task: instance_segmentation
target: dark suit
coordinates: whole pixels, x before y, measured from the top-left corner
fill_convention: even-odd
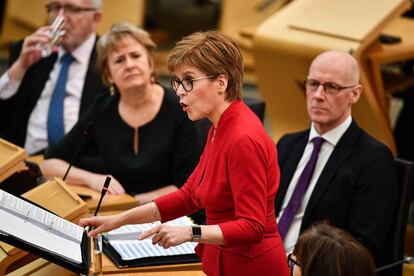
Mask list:
[[[23,147],[25,142],[29,118],[42,92],[57,59],[56,53],[48,57],[40,60],[29,68],[23,78],[16,94],[8,100],[0,101],[0,135],[13,143]],[[79,114],[82,114],[92,102],[95,96],[99,93],[107,92],[107,88],[102,83],[101,78],[95,68],[96,52],[95,47],[90,58],[82,93]],[[18,59],[21,50],[23,41],[20,41],[12,47],[9,60],[9,67]]]
[[[315,222],[327,220],[332,224],[349,232],[372,252],[377,261],[380,257],[385,238],[390,229],[392,219],[397,202],[397,191],[396,177],[392,161],[392,155],[389,149],[359,128],[353,121],[350,126],[338,142],[333,151],[318,180],[307,205],[302,222],[300,232],[308,228]],[[281,171],[281,180],[276,199],[275,210],[278,216],[289,184],[303,153],[309,137],[309,128],[308,130],[282,137],[277,146],[279,155],[278,159]]]

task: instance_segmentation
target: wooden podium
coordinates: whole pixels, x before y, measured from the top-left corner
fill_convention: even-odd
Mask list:
[[[77,223],[81,217],[85,216],[89,212],[86,203],[75,193],[59,178],[55,178],[54,180],[46,182],[31,190],[22,195],[24,197],[64,218],[73,222]],[[1,182],[15,172],[25,169],[23,161],[27,155],[24,150],[4,140],[0,139],[0,189],[1,187]],[[14,247],[0,241],[0,275],[4,275],[38,258],[18,248]]]
[[[361,66],[361,83],[364,87],[364,91],[358,103],[353,107],[352,114],[360,126],[373,136],[387,145],[396,153],[395,145],[388,117],[382,110],[376,97],[368,75],[366,63],[366,51],[371,46],[388,23],[408,9],[410,5],[409,1],[401,0],[386,0],[382,1],[370,0],[361,1],[357,0],[340,1],[322,0],[295,0],[288,4],[265,21],[257,28],[253,38],[253,50],[255,62],[255,69],[260,91],[266,103],[266,109],[273,138],[276,142],[284,134],[301,130],[309,127],[309,121],[306,109],[305,89],[303,83],[307,76],[310,63],[315,56],[324,51],[332,49],[347,51],[354,55]]]

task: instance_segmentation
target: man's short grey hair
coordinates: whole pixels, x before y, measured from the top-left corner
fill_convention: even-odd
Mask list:
[[[97,9],[101,9],[102,7],[102,0],[89,0],[90,3],[92,7],[96,8]]]

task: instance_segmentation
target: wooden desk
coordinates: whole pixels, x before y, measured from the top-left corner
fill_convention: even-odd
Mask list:
[[[132,196],[127,194],[119,195],[115,195],[107,194],[103,200],[101,204],[100,212],[115,211],[122,211],[130,209],[139,205],[138,201]],[[91,189],[86,187],[78,186],[71,185],[70,187],[73,191],[79,195],[88,195],[93,198],[85,201],[90,212],[94,212],[99,200],[100,196],[100,192]]]
[[[253,39],[254,35],[255,32],[258,26],[257,25],[253,25],[241,29],[240,32],[240,36],[250,40]]]
[[[132,196],[127,194],[121,195],[114,195],[106,194],[106,195],[101,205],[100,211],[104,212],[109,211],[121,211],[129,209],[135,207],[139,205],[138,201]],[[87,195],[92,197],[92,199],[84,200],[90,212],[94,212],[99,200],[100,196],[100,192],[87,187],[81,186],[70,185],[69,188],[79,195]],[[26,159],[39,164],[43,161],[43,155],[36,155],[34,156],[30,156]]]
[[[102,269],[105,275],[107,274],[128,275],[135,273],[139,273],[139,275],[179,275],[198,276],[205,275],[201,270],[201,263],[180,264],[174,265],[169,265],[153,266],[143,267],[123,268],[121,269],[116,267],[114,263],[105,255],[103,255],[102,262]]]
[[[378,42],[374,43],[364,54],[367,58],[365,66],[367,67],[368,77],[373,86],[373,90],[383,112],[388,116],[389,110],[389,98],[392,93],[414,85],[414,76],[407,76],[391,74],[383,74],[380,67],[384,64],[396,62],[414,58],[414,38],[413,34],[414,26],[414,19],[401,17],[397,17],[386,26],[382,32],[383,34],[399,36],[401,38],[401,42],[393,44],[381,44]]]
[[[414,264],[404,264],[403,267],[403,276],[414,276]]]
[[[103,273],[100,275],[134,275],[138,274],[142,276],[202,276],[206,275],[201,271],[201,264],[199,263],[190,264],[170,265],[144,267],[128,268],[118,269],[104,254],[103,259]],[[38,276],[58,275],[61,276],[71,276],[76,274],[57,265],[51,263],[43,259],[39,259],[22,267],[6,275],[13,276],[27,275]]]
[[[403,0],[378,1],[372,0],[361,1],[357,0],[340,1],[320,0],[295,0],[285,6],[258,26],[253,37],[253,49],[256,74],[260,92],[266,103],[266,110],[273,139],[277,142],[284,134],[298,131],[309,127],[309,119],[306,109],[306,100],[303,82],[307,75],[311,61],[321,52],[334,49],[352,53],[359,63],[363,63],[365,58],[364,53],[377,40],[378,36],[394,19],[399,16],[410,7],[409,1]],[[396,153],[395,142],[388,118],[388,114],[385,116],[378,102],[366,72],[365,68],[361,68],[361,83],[365,88],[359,100],[352,108],[352,116],[362,128],[377,139],[390,147],[392,151]],[[369,10],[369,16],[366,15]]]

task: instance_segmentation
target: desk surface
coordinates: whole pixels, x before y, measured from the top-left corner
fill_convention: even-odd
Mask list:
[[[102,201],[100,211],[104,212],[109,211],[121,211],[130,209],[139,205],[137,200],[132,196],[127,194],[119,195],[115,195],[107,194]],[[79,195],[87,195],[93,197],[85,201],[90,211],[94,211],[97,206],[100,196],[100,192],[91,189],[86,187],[79,186],[75,186],[71,185],[70,188]]]
[[[396,62],[414,58],[414,38],[412,34],[414,27],[414,19],[402,17],[397,17],[390,22],[384,29],[382,32],[383,34],[397,36],[401,38],[401,42],[392,44],[382,44],[377,41],[364,53],[367,58],[367,75],[373,87],[373,91],[383,113],[388,117],[389,109],[389,95],[395,92],[411,86],[414,84],[414,80],[413,76],[407,76],[395,74],[383,73],[381,67],[383,64]]]
[[[139,205],[138,201],[132,196],[127,194],[121,195],[114,195],[106,194],[102,202],[101,206],[100,211],[117,211],[126,210],[135,207]],[[100,192],[89,188],[84,186],[69,185],[70,189],[79,195],[86,195],[92,197],[91,199],[85,201],[89,210],[92,212],[94,212],[99,200],[100,196]],[[34,155],[36,156],[31,156],[26,159],[36,163],[40,164],[43,160],[43,155]]]
[[[116,267],[114,263],[104,254],[102,260],[102,269],[104,272],[104,274],[116,274],[127,275],[131,273],[139,273],[139,275],[188,275],[188,276],[192,275],[196,276],[205,275],[201,270],[201,263],[180,264],[172,265],[151,266],[141,267],[122,268],[122,269]]]
[[[382,33],[389,35],[393,35],[401,37],[401,42],[393,44],[379,44],[375,45],[368,50],[367,55],[370,59],[374,59],[382,63],[396,61],[414,57],[414,38],[413,34],[414,26],[414,19],[402,17],[397,17],[388,24],[384,29]]]
[[[201,270],[201,263],[174,265],[169,265],[145,267],[128,268],[118,269],[104,254],[103,259],[103,275],[134,275],[138,274],[142,276],[203,276],[205,275]],[[74,275],[74,273],[59,266],[42,259],[38,259],[8,274],[10,276],[30,275],[35,276],[47,276],[49,275],[70,276]]]

